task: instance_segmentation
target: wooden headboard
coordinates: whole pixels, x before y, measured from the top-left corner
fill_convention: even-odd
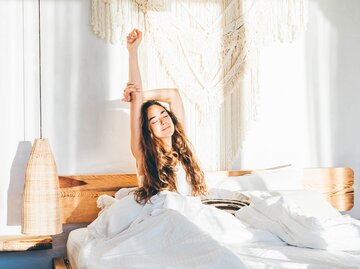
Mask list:
[[[121,188],[137,186],[137,179],[135,174],[108,174],[106,175],[89,175],[67,176],[60,176],[59,179],[61,191],[62,213],[63,223],[84,223],[93,221],[97,216],[99,210],[96,206],[96,201],[99,195],[106,194],[112,196]],[[354,171],[350,168],[308,168],[304,170],[303,184],[305,189],[320,190],[332,205],[340,211],[345,211],[349,210],[353,207],[354,195],[353,187],[354,183]],[[229,171],[219,171],[210,173],[225,175],[229,177],[250,174],[260,173],[265,170],[233,170]]]

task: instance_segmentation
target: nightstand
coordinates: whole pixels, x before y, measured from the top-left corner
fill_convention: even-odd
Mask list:
[[[50,236],[37,236],[17,235],[8,235],[4,236],[0,236],[0,252],[17,251],[39,250],[40,249],[48,249],[52,248],[52,237]]]
[[[69,233],[71,231],[78,228],[86,227],[88,223],[83,223],[81,224],[69,224],[63,225],[63,233],[56,235],[52,236],[52,248],[36,250],[26,251],[12,251],[0,252],[0,268],[3,269],[53,269],[55,258],[59,257],[63,257],[67,255],[66,250],[66,244]],[[62,267],[67,269],[71,267]]]

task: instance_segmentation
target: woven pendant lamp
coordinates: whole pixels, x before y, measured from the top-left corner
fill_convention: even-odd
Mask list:
[[[50,235],[57,234],[62,232],[59,183],[56,163],[52,153],[48,139],[35,139],[31,154],[27,165],[25,177],[25,183],[23,197],[22,233],[30,235]]]
[[[42,139],[42,117],[41,84],[41,45],[40,0],[38,0],[39,28],[39,66],[40,120],[40,138],[35,140],[33,145],[31,154],[26,168],[24,189],[23,196],[22,221],[22,233],[28,235],[54,235],[62,232],[62,225],[59,182],[56,163],[50,147],[48,139]]]

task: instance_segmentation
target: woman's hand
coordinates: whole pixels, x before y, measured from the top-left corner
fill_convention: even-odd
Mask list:
[[[136,28],[132,30],[127,37],[127,47],[129,52],[137,50],[141,42],[142,38],[142,32]]]
[[[131,102],[134,97],[136,98],[139,94],[142,94],[142,90],[141,89],[138,85],[130,83],[127,83],[127,85],[123,92],[124,96],[121,100],[125,102]]]

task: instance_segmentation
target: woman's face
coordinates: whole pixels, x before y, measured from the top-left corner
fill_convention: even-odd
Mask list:
[[[163,139],[168,138],[172,136],[174,132],[174,125],[170,116],[164,108],[158,105],[151,105],[147,110],[147,115],[148,121],[151,131],[156,138]]]

